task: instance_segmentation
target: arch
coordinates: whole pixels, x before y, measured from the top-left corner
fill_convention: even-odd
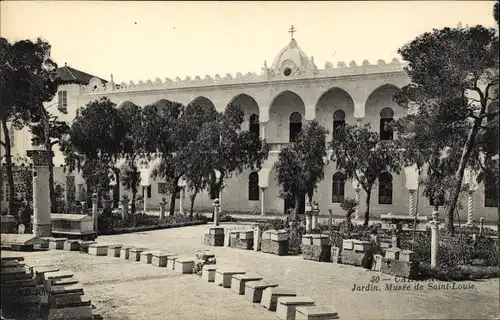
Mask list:
[[[228,104],[227,104],[226,108],[231,104],[240,106],[244,114],[244,121],[241,127],[242,130],[248,130],[253,132],[260,136],[260,128],[259,119],[260,113],[259,106],[255,99],[251,96],[244,93],[240,93],[232,98]],[[257,116],[257,121],[252,122],[252,119],[249,118],[255,115]]]
[[[378,203],[381,204],[393,204],[393,198],[392,200],[393,190],[393,180],[392,175],[388,172],[383,172],[379,177],[379,182]]]
[[[259,201],[260,197],[259,182],[259,176],[258,172],[252,172],[249,174],[248,183],[248,200],[251,201]]]
[[[378,87],[370,93],[366,101],[365,106],[365,115],[373,122],[376,118],[380,119],[382,110],[388,108],[392,109],[392,118],[397,118],[405,116],[407,112],[406,108],[399,106],[394,100],[394,95],[402,90],[395,85],[386,83]],[[384,116],[387,115],[388,117],[387,111],[384,111]],[[379,125],[379,130],[381,127]]]
[[[391,108],[387,107],[380,111],[380,118],[379,123],[380,127],[379,128],[380,140],[393,140],[394,136],[393,129],[388,126],[392,121],[393,123],[394,112]]]
[[[289,120],[289,142],[294,142],[297,140],[298,136],[302,130],[302,116],[299,112],[295,112],[290,115]]]
[[[354,116],[355,110],[355,104],[351,95],[343,89],[338,87],[332,87],[322,94],[316,103],[316,118],[319,123],[329,131],[332,136],[338,126],[344,125],[349,122],[355,122]]]
[[[328,97],[334,95],[332,96],[342,97],[342,103],[346,105],[347,106],[352,106],[354,112],[354,100],[350,94],[345,90],[339,87],[332,87],[327,90],[323,93],[321,95],[319,98],[316,103],[316,108],[320,107],[321,103],[328,101],[330,97]],[[336,103],[339,102],[337,99]]]
[[[344,174],[340,172],[336,172],[332,177],[332,203],[340,203],[344,200],[345,194],[345,184],[346,178]]]
[[[215,110],[215,106],[213,102],[208,98],[203,96],[199,96],[195,98],[188,104],[198,104],[202,106],[203,107],[213,107]]]
[[[131,101],[128,100],[122,103],[118,106],[118,109],[122,109],[126,107],[133,106],[138,106],[138,105]],[[163,100],[167,101],[164,99],[160,100],[158,102]]]
[[[294,113],[299,113],[302,118],[306,111],[303,99],[297,93],[287,90],[285,90],[278,94],[271,100],[272,102],[269,111],[269,122],[274,124],[271,126],[266,126],[266,136],[270,142],[280,142],[282,143],[290,141],[290,116]],[[301,124],[294,122],[293,130],[298,131],[302,130]],[[293,135],[296,135],[296,131]]]

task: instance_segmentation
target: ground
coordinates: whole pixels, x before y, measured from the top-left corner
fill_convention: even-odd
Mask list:
[[[456,283],[462,285],[473,285],[474,288],[459,289],[451,287],[437,290],[429,290],[430,283],[422,282],[423,290],[414,290],[415,283],[410,283],[410,291],[385,291],[387,284],[399,285],[394,278],[380,273],[349,266],[303,260],[301,256],[289,256],[283,257],[251,251],[218,247],[209,248],[203,245],[203,236],[206,225],[129,234],[98,237],[98,243],[118,244],[141,246],[151,249],[160,249],[194,257],[195,252],[200,249],[211,249],[216,255],[218,265],[230,265],[244,268],[249,273],[258,274],[265,279],[293,289],[301,296],[308,296],[315,300],[317,305],[333,306],[338,312],[341,319],[490,319],[498,315],[498,299],[499,279]],[[81,253],[50,250],[46,252],[25,253],[26,264],[35,266],[54,265],[74,271],[75,276],[84,286],[84,291],[105,319],[114,320],[143,319],[205,319],[209,320],[242,319],[276,319],[275,313],[264,310],[259,304],[253,304],[229,290],[204,281],[196,275],[181,275],[165,269],[126,260],[108,257],[96,257]],[[377,275],[381,279],[378,285],[381,291],[352,292],[354,285],[368,285]],[[3,255],[19,254],[14,252],[2,252]],[[434,288],[442,282],[432,282]]]

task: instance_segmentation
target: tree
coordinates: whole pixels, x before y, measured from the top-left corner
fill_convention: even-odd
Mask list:
[[[8,183],[10,189],[14,191],[14,181],[12,165],[11,143],[9,133],[8,122],[18,130],[32,122],[39,121],[44,109],[43,102],[51,101],[57,90],[57,76],[56,72],[57,66],[50,58],[51,49],[50,44],[38,38],[35,42],[28,40],[19,41],[11,44],[4,38],[0,38],[0,82],[0,105],[0,120],[3,132],[3,139],[0,144],[4,148]],[[14,198],[14,193],[9,194],[9,213],[13,214]]]
[[[351,218],[353,213],[355,213],[356,209],[359,204],[359,203],[356,199],[350,198],[345,198],[341,203],[340,205],[342,209],[346,214],[346,221],[347,231],[351,231],[352,227],[352,222]]]
[[[402,95],[406,104],[412,103],[421,108],[427,108],[429,113],[443,116],[443,120],[443,125],[452,125],[457,122],[461,123],[465,120],[469,121],[467,137],[462,145],[455,145],[461,152],[459,163],[452,182],[449,204],[446,215],[447,228],[449,235],[454,233],[453,219],[461,188],[464,172],[474,154],[477,143],[477,138],[482,127],[483,120],[498,113],[498,111],[488,112],[488,104],[498,100],[498,69],[499,65],[498,38],[494,29],[487,29],[481,26],[476,26],[471,28],[461,29],[454,29],[446,28],[425,33],[397,51],[409,63],[405,69],[412,82],[403,88]],[[449,114],[448,118],[444,117]]]
[[[327,154],[326,149],[326,136],[329,132],[320,125],[316,121],[312,121],[309,125],[305,127],[299,135],[296,142],[289,147],[284,148],[280,153],[276,166],[277,182],[283,189],[283,196],[293,198],[295,203],[295,218],[297,219],[300,213],[300,200],[306,193],[311,201],[313,193],[317,186],[324,176],[324,168]]]
[[[494,18],[498,26],[499,22],[499,0],[496,0],[494,6],[493,12]]]
[[[103,192],[108,190],[115,163],[122,152],[127,132],[127,126],[120,116],[115,104],[107,98],[102,98],[91,102],[77,111],[77,115],[71,126],[71,130],[68,140],[63,142],[61,148],[66,156],[66,162],[71,172],[73,169],[82,170],[82,175],[88,186],[88,192],[97,192],[100,198]]]
[[[368,225],[370,216],[370,210],[371,192],[382,173],[387,172],[394,172],[399,173],[401,168],[399,154],[394,143],[390,141],[380,141],[378,134],[372,131],[369,124],[363,126],[349,125],[347,123],[343,129],[335,130],[332,139],[330,146],[333,151],[332,160],[336,162],[336,167],[345,174],[348,179],[356,179],[366,194],[366,207],[364,225]]]
[[[32,144],[35,146],[44,146],[46,150],[53,151],[53,146],[60,143],[65,135],[70,133],[71,129],[65,121],[59,121],[57,116],[49,114],[47,110],[44,107],[42,118],[47,119],[30,125],[30,130],[32,134]],[[56,205],[56,196],[54,184],[54,176],[53,167],[54,169],[53,161],[49,161],[49,186],[51,205],[51,212],[55,211]],[[44,121],[48,121],[48,139],[45,138],[46,131]]]

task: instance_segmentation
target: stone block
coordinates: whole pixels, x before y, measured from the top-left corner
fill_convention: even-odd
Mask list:
[[[253,241],[253,231],[249,230],[245,231],[240,231],[239,234],[239,239],[243,240],[252,239]]]
[[[340,253],[340,248],[338,247],[332,246],[331,249],[331,262],[335,263],[339,263],[341,262]]]
[[[211,235],[224,235],[224,227],[217,227],[213,226],[208,228],[208,234]]]
[[[262,294],[261,305],[265,308],[270,311],[276,311],[277,305],[277,299],[280,297],[294,297],[296,296],[296,292],[290,289],[285,288],[281,287],[269,287],[264,290]]]
[[[204,265],[202,271],[202,279],[208,282],[214,282],[215,280],[215,276],[217,268],[217,266],[215,265]]]
[[[379,254],[375,254],[373,257],[372,270],[381,272],[382,260],[383,256]]]
[[[167,257],[167,263],[166,268],[169,270],[174,271],[175,269],[175,265],[176,259],[179,257],[176,255],[172,255]]]
[[[195,262],[194,259],[190,258],[185,258],[181,257],[183,258],[176,258],[175,263],[174,270],[179,273],[184,274],[192,274],[193,272]]]
[[[96,242],[92,241],[82,241],[84,242],[80,242],[80,252],[83,253],[88,253],[90,245],[96,244]]]
[[[353,240],[353,250],[359,252],[364,252],[369,250],[370,248],[370,242],[367,241]]]
[[[59,279],[63,279],[72,278],[73,276],[73,272],[66,270],[62,271],[58,271],[50,272],[43,273],[42,283],[44,288],[49,292],[53,281]]]
[[[270,239],[266,239],[266,240],[262,239],[261,242],[261,251],[265,253],[269,253],[278,255],[283,256],[283,255],[287,255],[289,251],[289,242],[288,240],[280,241],[274,241]]]
[[[389,274],[410,279],[415,279],[419,272],[419,262],[412,262],[396,260],[384,257],[382,260],[381,271],[382,273]]]
[[[272,242],[273,241],[283,241],[288,240],[288,232],[285,230],[271,230],[271,234],[270,232]]]
[[[343,245],[342,249],[343,251],[346,250],[353,250],[354,248],[354,246],[353,239],[345,239],[347,240],[343,240]]]
[[[224,268],[222,269],[218,269],[216,270],[215,279],[215,284],[219,286],[221,286],[225,288],[230,288],[231,286],[232,279],[233,275],[240,274],[245,274],[245,271],[242,270],[238,268]]]
[[[151,264],[152,262],[152,258],[153,252],[151,251],[142,251],[140,255],[140,261],[143,263],[147,264]]]
[[[11,245],[11,249],[12,251],[25,252],[30,252],[34,250],[34,245],[32,244],[13,244]]]
[[[280,319],[285,320],[295,320],[296,310],[297,307],[306,306],[315,306],[315,301],[308,297],[279,297],[277,300],[276,316]]]
[[[330,320],[339,319],[338,314],[332,307],[316,306],[302,306],[300,307],[296,307],[296,320]]]
[[[72,307],[87,306],[91,306],[91,301],[86,296],[78,294],[72,294],[58,295],[54,296],[49,299],[49,307],[52,309],[56,309]]]
[[[313,234],[312,237],[312,244],[316,246],[322,246],[327,245],[329,244],[329,240],[327,235],[317,234]]]
[[[108,245],[93,244],[89,246],[89,250],[88,253],[92,255],[99,256],[106,256],[108,252]]]
[[[42,285],[45,278],[45,274],[47,273],[60,271],[59,270],[59,268],[54,266],[48,266],[46,267],[34,267],[32,271],[32,275],[35,279],[36,284],[38,285]]]
[[[166,267],[167,265],[167,260],[168,256],[173,255],[171,254],[164,253],[160,251],[155,251],[157,252],[153,252],[151,262],[152,265],[158,267]]]
[[[123,246],[120,251],[120,258],[127,260],[130,258],[130,250],[134,248],[129,246]]]
[[[66,240],[63,245],[63,249],[66,251],[79,251],[80,249],[80,241],[76,240]]]
[[[52,287],[52,286],[59,285],[57,286],[68,285],[77,284],[78,282],[78,280],[72,277],[68,277],[64,278],[58,278],[46,280],[46,284],[45,287],[46,291],[50,292]]]
[[[81,284],[77,283],[76,284],[62,285],[52,285],[50,289],[50,293],[55,295],[57,294],[76,293],[81,293],[83,296],[83,288]]]
[[[373,258],[373,254],[369,251],[363,252],[359,252],[348,250],[344,250],[341,257],[343,265],[344,264],[358,266],[366,268],[371,268]]]
[[[399,252],[399,259],[400,261],[411,262],[415,261],[416,259],[415,260],[416,257],[414,252],[410,250],[403,250]]]
[[[213,260],[215,265],[215,255],[214,253],[207,250],[203,251],[200,251],[196,252],[196,259],[207,261],[209,262]]]
[[[331,260],[331,246],[329,245],[324,245],[320,246],[314,245],[302,245],[302,251],[303,259],[306,260],[310,260],[324,262],[330,262]]]
[[[240,274],[236,274],[232,276],[231,286],[231,290],[239,295],[243,295],[245,292],[245,286],[246,282],[251,281],[257,281],[262,280],[262,278],[254,275]]]
[[[399,260],[399,256],[401,251],[401,249],[394,247],[390,247],[392,248],[387,249],[385,254],[385,258],[389,259],[398,260]]]
[[[313,240],[312,235],[308,234],[302,236],[302,245],[313,245]]]
[[[253,249],[253,237],[251,238],[242,239],[238,237],[233,237],[233,233],[232,232],[231,237],[232,235],[230,243],[231,248],[235,248],[240,249],[249,250]],[[239,236],[239,233],[237,233],[235,234]]]
[[[24,257],[22,256],[11,256],[7,257],[1,257],[1,261],[3,262],[4,261],[15,260],[20,261],[24,261]]]
[[[49,311],[48,320],[65,320],[69,319],[88,320],[93,320],[94,318],[91,306],[82,306],[78,307],[73,307],[56,309],[52,309]]]
[[[121,251],[123,246],[121,245],[109,245],[108,248],[108,253],[107,255],[111,257],[119,258],[120,256]]]
[[[263,232],[262,235],[262,240],[270,240],[271,238],[271,230],[267,230]]]
[[[49,241],[49,249],[63,250],[65,241],[69,239],[66,238],[51,238]]]
[[[204,244],[208,246],[224,246],[224,234],[216,234],[218,235],[210,234],[205,234],[204,237]]]
[[[256,303],[260,303],[262,299],[262,295],[264,290],[270,287],[277,287],[278,285],[267,282],[267,281],[260,280],[258,281],[247,281],[245,284],[245,299],[251,302]]]
[[[133,247],[135,248],[131,248],[129,252],[129,260],[136,261],[140,261],[141,253],[147,250],[146,248],[137,248]]]

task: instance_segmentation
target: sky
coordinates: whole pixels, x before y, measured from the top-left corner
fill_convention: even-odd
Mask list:
[[[238,2],[124,1],[84,1],[1,1],[0,6],[0,34],[11,42],[41,37],[52,45],[51,57],[61,66],[65,64],[80,70],[109,80],[112,73],[116,83],[151,79],[180,78],[220,74],[221,75],[252,72],[260,73],[265,60],[270,67],[277,53],[290,42],[289,28],[293,24],[296,30],[294,38],[307,55],[313,56],[317,66],[323,70],[326,61],[348,63],[353,59],[360,65],[365,59],[375,64],[379,58],[389,61],[398,56],[396,50],[422,33],[437,28],[456,27],[458,23],[491,27],[495,25],[492,14],[493,1],[362,1]]]

